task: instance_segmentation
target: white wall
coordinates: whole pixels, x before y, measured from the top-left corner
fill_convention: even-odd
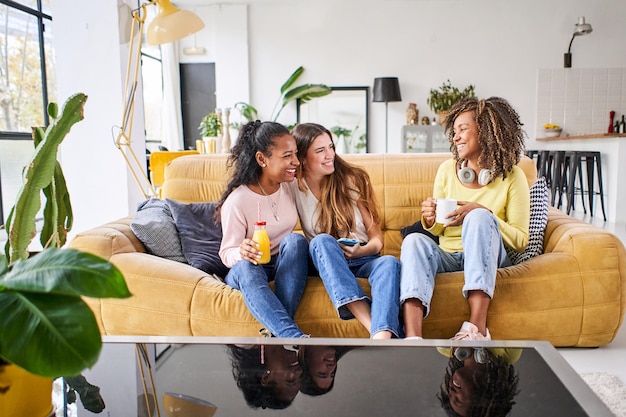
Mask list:
[[[536,82],[538,68],[563,68],[563,60],[578,16],[584,16],[594,29],[592,34],[576,38],[572,46],[573,68],[609,68],[626,66],[626,54],[620,53],[624,48],[626,4],[623,0],[536,0],[518,1],[484,0],[362,1],[328,1],[252,2],[249,8],[251,99],[263,115],[268,115],[282,83],[299,64],[305,66],[302,81],[324,83],[331,86],[372,85],[376,76],[399,76],[403,102],[389,104],[389,152],[400,152],[400,126],[405,123],[405,112],[409,102],[417,103],[421,115],[433,115],[426,103],[427,93],[447,79],[460,86],[475,84],[477,95],[484,97],[498,95],[508,99],[518,110],[530,137],[534,138]],[[370,103],[370,150],[384,152],[384,103]],[[280,119],[287,124],[295,119],[295,113],[284,112]]]
[[[217,61],[218,106],[227,108],[240,100],[246,101],[246,90],[249,81],[249,102],[259,109],[261,117],[269,117],[283,82],[300,64],[306,68],[300,81],[338,86],[372,85],[375,76],[396,76],[400,79],[403,101],[389,104],[389,152],[400,152],[400,133],[409,101],[417,103],[421,115],[432,115],[426,104],[427,92],[447,79],[460,86],[474,84],[479,97],[498,95],[511,101],[518,110],[531,138],[528,147],[534,148],[537,72],[539,68],[560,68],[578,16],[584,15],[594,29],[592,34],[577,38],[572,47],[574,68],[626,68],[626,57],[624,53],[626,4],[623,0],[529,0],[516,2],[496,0],[317,0],[250,0],[248,5],[224,5],[225,1],[202,0],[183,0],[175,3],[200,13],[214,13],[205,34],[214,45],[199,45],[215,49],[215,60],[227,55],[231,68],[223,71]],[[111,127],[120,122],[122,99],[121,75],[125,64],[125,50],[119,44],[117,8],[114,1],[60,0],[53,2],[59,93],[60,98],[77,91],[85,91],[90,97],[86,110],[86,120],[77,125],[66,142],[62,156],[76,214],[75,232],[132,212],[137,189],[125,173],[122,157],[112,143]],[[384,103],[370,103],[370,151],[384,152]],[[295,106],[291,106],[281,113],[281,122],[295,122]],[[135,144],[142,146],[141,139],[135,134]]]

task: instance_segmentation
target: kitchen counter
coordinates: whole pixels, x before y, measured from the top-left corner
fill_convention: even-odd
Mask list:
[[[608,221],[616,223],[626,223],[626,176],[626,134],[599,134],[590,135],[550,137],[536,138],[537,150],[579,151],[599,151],[602,155],[602,166],[603,184],[605,196],[605,206]],[[599,198],[594,198],[594,216],[602,216]],[[577,197],[575,206],[577,210],[581,210],[580,196]]]

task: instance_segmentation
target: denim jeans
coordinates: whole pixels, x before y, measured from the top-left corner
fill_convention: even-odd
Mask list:
[[[301,234],[291,233],[283,238],[280,244],[278,254],[274,256],[268,264],[260,265],[255,265],[245,260],[237,262],[231,269],[225,278],[226,284],[240,291],[250,312],[271,334],[277,337],[303,337],[304,334],[295,323],[293,319],[306,285],[309,255],[307,241]],[[269,284],[271,280],[275,280],[275,292],[270,289]]]
[[[400,259],[402,264],[400,287],[400,303],[411,298],[418,298],[425,307],[425,317],[429,312],[430,303],[434,290],[436,273],[447,272],[464,271],[464,280],[463,295],[467,298],[469,290],[482,290],[492,299],[494,293],[497,268],[512,265],[505,250],[497,220],[491,212],[485,209],[474,209],[464,218],[461,235],[464,252],[445,253],[430,237],[420,233],[413,233],[406,236],[402,243]]]
[[[327,234],[319,234],[310,241],[310,251],[313,262],[318,270],[328,294],[338,312],[339,317],[344,320],[355,318],[345,305],[358,300],[365,300],[371,304],[371,335],[384,330],[389,331],[397,337],[399,330],[399,290],[400,262],[394,257],[376,255],[347,260],[335,238]],[[367,297],[355,277],[367,278],[371,287],[372,300]]]

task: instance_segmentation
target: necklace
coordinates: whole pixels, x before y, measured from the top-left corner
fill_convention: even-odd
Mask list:
[[[273,200],[266,192],[259,182],[257,182],[258,185],[262,192],[267,198],[269,204],[274,218],[279,223],[280,219],[278,215],[278,211],[277,207],[280,199],[280,192],[276,201]]]

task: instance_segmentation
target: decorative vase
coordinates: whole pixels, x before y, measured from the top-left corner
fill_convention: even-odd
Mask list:
[[[203,149],[203,153],[212,154],[217,153],[217,149],[218,137],[204,137],[203,139],[204,145]]]
[[[223,132],[222,147],[222,153],[230,153],[231,146],[230,125],[229,119],[230,113],[230,108],[225,108],[224,111]]]
[[[416,103],[409,103],[409,107],[407,108],[406,115],[406,124],[409,125],[418,125],[419,111],[416,106]]]

